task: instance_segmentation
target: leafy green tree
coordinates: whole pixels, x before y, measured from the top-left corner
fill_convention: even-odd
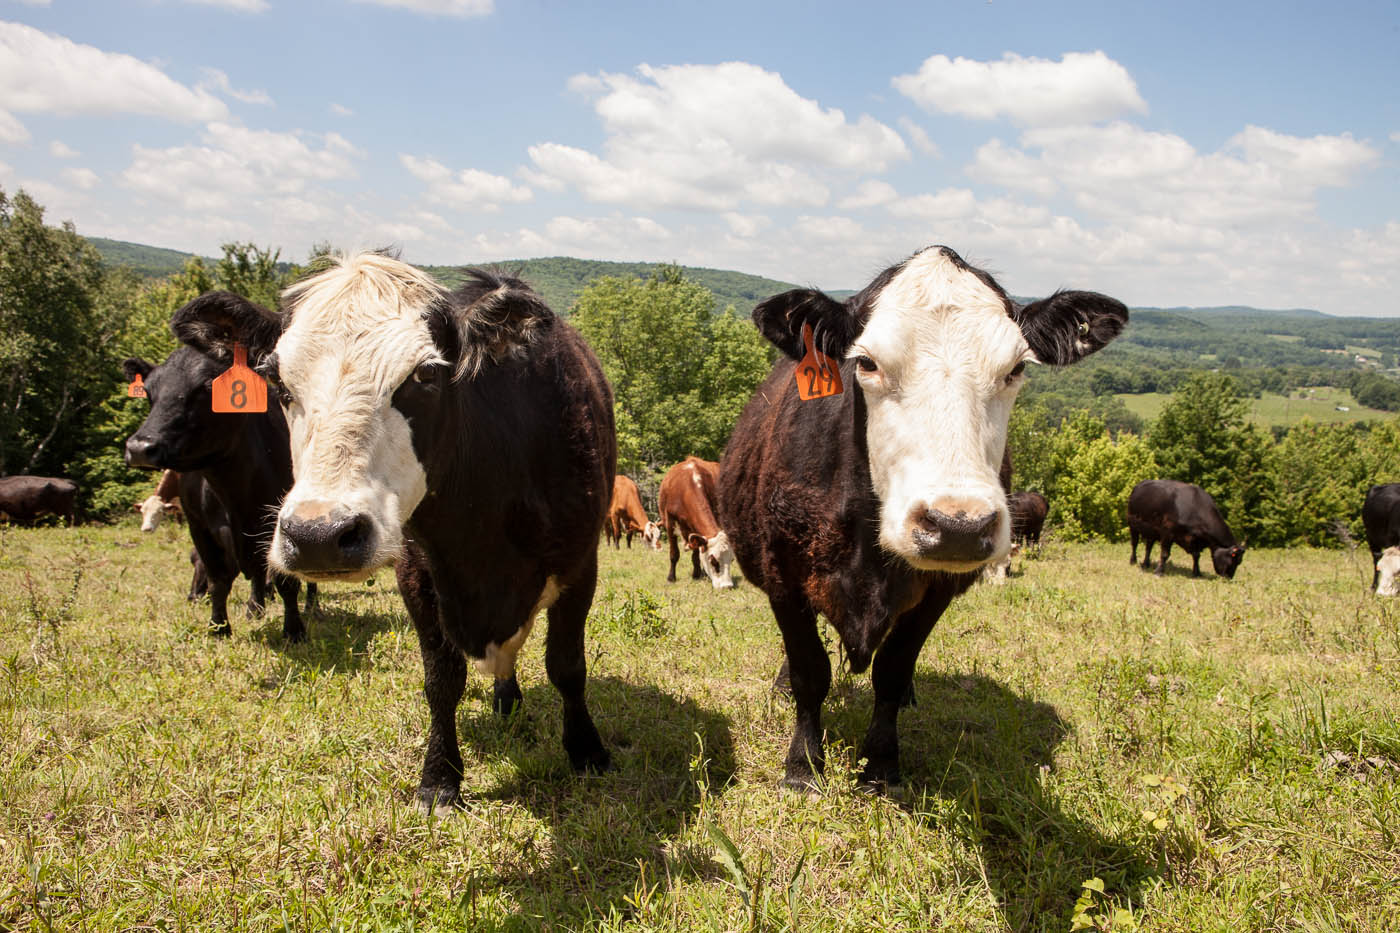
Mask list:
[[[1106,432],[1069,451],[1063,472],[1059,477],[1052,512],[1060,533],[1070,540],[1085,540],[1096,537],[1116,542],[1127,538],[1124,511],[1129,493],[1136,484],[1156,476],[1158,467],[1148,444],[1137,435],[1123,434],[1115,439]]]
[[[594,280],[581,293],[570,318],[595,350],[613,387],[619,446],[619,469],[639,474],[654,473],[691,454],[717,460],[740,410],[768,370],[771,359],[767,346],[752,325],[729,310],[716,315],[714,297],[705,287],[687,278],[677,266],[662,266],[647,280],[606,276]]]
[[[1350,424],[1317,424],[1306,418],[1292,427],[1270,453],[1276,492],[1275,516],[1283,543],[1316,546],[1334,546],[1340,542],[1336,523],[1341,522],[1355,539],[1364,536],[1359,515],[1366,490],[1374,482],[1363,449],[1363,436]]]
[[[105,394],[116,374],[111,345],[122,321],[121,289],[104,291],[104,273],[98,251],[79,236],[70,222],[56,228],[43,223],[43,208],[21,190],[11,199],[0,189],[0,473],[63,473],[75,453],[77,426]]]
[[[1247,420],[1248,404],[1239,392],[1237,383],[1227,375],[1206,372],[1193,374],[1176,392],[1159,416],[1148,438],[1162,477],[1196,484],[1213,496],[1225,520],[1237,534],[1256,545],[1276,546],[1283,541],[1283,533],[1277,522],[1274,481],[1268,465],[1269,436]]]

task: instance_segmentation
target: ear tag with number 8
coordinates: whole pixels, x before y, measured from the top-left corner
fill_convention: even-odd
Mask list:
[[[136,373],[133,379],[127,388],[127,397],[147,398],[147,393],[144,384],[143,378],[140,373]]]
[[[267,411],[267,387],[263,378],[246,365],[246,348],[235,342],[233,349],[234,361],[232,367],[212,381],[212,410],[217,413],[260,413]]]
[[[838,395],[843,392],[843,388],[838,361],[815,347],[811,325],[804,322],[802,332],[806,354],[798,364],[795,373],[799,397],[802,401],[806,401]]]

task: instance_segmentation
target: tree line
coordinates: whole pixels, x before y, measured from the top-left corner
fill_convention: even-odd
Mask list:
[[[1400,385],[1374,372],[1293,365],[1204,371],[1184,366],[1157,368],[1130,354],[1052,373],[1036,371],[1013,412],[1009,436],[1017,488],[1040,490],[1051,502],[1050,524],[1068,539],[1125,537],[1122,509],[1131,486],[1142,479],[1171,478],[1196,483],[1212,493],[1231,527],[1253,546],[1336,545],[1361,534],[1358,511],[1367,486],[1400,478],[1400,420],[1342,425],[1303,423],[1271,433],[1247,420],[1247,398],[1300,385],[1341,385],[1370,407],[1400,410]],[[145,402],[128,398],[119,365],[128,355],[161,361],[176,347],[168,321],[180,305],[210,289],[227,289],[269,307],[304,269],[280,260],[280,250],[230,242],[217,262],[191,257],[179,273],[151,282],[119,266],[108,266],[70,224],[47,226],[40,206],[22,191],[9,198],[0,188],[0,472],[66,476],[79,481],[85,514],[100,518],[120,514],[150,491],[151,476],[125,467],[120,447],[146,414]],[[735,304],[720,305],[712,291],[677,265],[596,277],[578,291],[569,318],[594,348],[614,389],[620,470],[636,478],[649,501],[665,468],[691,454],[718,460],[742,408],[777,356]],[[1171,392],[1171,401],[1151,425],[1125,409],[1116,392]],[[331,247],[319,243],[307,265]]]

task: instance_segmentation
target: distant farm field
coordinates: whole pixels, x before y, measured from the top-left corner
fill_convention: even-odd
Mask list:
[[[1306,417],[1318,423],[1347,422],[1393,418],[1394,413],[1364,407],[1357,404],[1348,390],[1328,386],[1300,389],[1286,396],[1266,392],[1260,399],[1249,399],[1251,420],[1262,427],[1285,426],[1294,424]],[[1156,418],[1171,398],[1170,394],[1157,393],[1117,394],[1131,412],[1149,421]]]
[[[1369,557],[1335,550],[1250,551],[1235,582],[1193,577],[1180,553],[1163,579],[1128,566],[1126,546],[1049,544],[1003,587],[979,586],[951,608],[924,649],[916,677],[917,705],[901,716],[906,785],[885,797],[856,788],[854,754],[872,706],[868,676],[837,675],[825,712],[831,750],[825,793],[810,797],[778,791],[792,704],[769,691],[782,651],[765,599],[750,585],[715,593],[706,582],[666,583],[662,553],[607,549],[588,641],[591,708],[617,767],[601,777],[572,775],[559,744],[559,699],[544,677],[540,632],[521,655],[525,710],[507,722],[490,713],[490,683],[473,675],[458,715],[466,768],[463,811],[434,819],[411,806],[427,725],[416,639],[385,571],[370,585],[327,587],[307,645],[283,644],[278,606],[261,622],[235,617],[231,640],[205,635],[206,607],[185,604],[187,541],[175,527],[144,536],[129,526],[0,530],[0,930],[799,930],[1071,930],[1073,916],[1091,930],[1400,930],[1400,604],[1371,597]]]

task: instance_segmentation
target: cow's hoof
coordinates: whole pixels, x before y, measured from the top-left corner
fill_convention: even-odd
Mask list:
[[[1154,571],[1154,575],[1159,577],[1164,576],[1164,568],[1159,568]]]
[[[220,625],[212,625],[209,629],[209,635],[217,637],[231,637],[232,633],[231,625],[226,622]]]
[[[882,794],[888,793],[892,788],[896,788],[903,782],[898,764],[894,763],[883,764],[868,764],[861,774],[860,785],[866,790]]]
[[[245,617],[250,620],[257,620],[263,618],[267,612],[264,605],[249,601],[245,608]]]
[[[426,814],[441,816],[451,813],[462,807],[462,802],[458,786],[448,785],[438,786],[420,786],[415,793],[415,803],[418,809]]]
[[[510,715],[520,708],[523,701],[523,696],[515,676],[508,679],[499,679],[494,682],[492,707],[494,712],[504,717]]]
[[[283,628],[283,636],[286,641],[290,643],[305,643],[308,639],[308,633],[306,627],[302,626],[293,629]]]
[[[582,773],[602,774],[612,770],[613,766],[610,755],[600,744],[597,748],[582,752],[568,752],[571,766],[575,772]]]
[[[810,771],[789,771],[780,782],[780,786],[783,790],[809,796],[819,795],[821,791],[819,778]]]

